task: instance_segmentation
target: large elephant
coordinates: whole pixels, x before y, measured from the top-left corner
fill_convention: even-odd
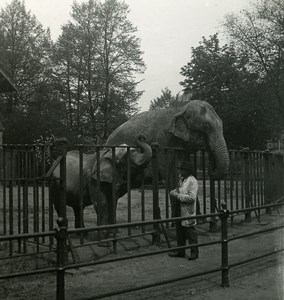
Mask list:
[[[223,134],[223,126],[221,120],[213,108],[208,102],[199,100],[192,100],[188,102],[181,101],[181,105],[176,105],[172,108],[153,110],[140,113],[121,125],[111,133],[106,142],[106,145],[117,145],[121,142],[131,144],[134,142],[133,137],[141,133],[146,137],[148,143],[157,142],[162,147],[181,147],[188,152],[194,152],[198,150],[205,150],[209,152],[211,167],[210,177],[214,179],[220,179],[224,177],[227,171],[229,163],[228,153],[226,143]],[[160,163],[159,170],[161,174],[165,173],[166,164],[169,168],[169,173],[172,174],[173,166],[172,162],[167,159],[159,159]],[[169,181],[169,189],[175,186],[175,180],[172,175]],[[167,161],[167,164],[163,163]]]
[[[99,170],[100,176],[98,176],[97,167],[98,160],[96,154],[84,154],[83,159],[83,183],[83,208],[93,204],[98,215],[101,211],[100,219],[102,224],[109,224],[109,212],[112,199],[113,182],[115,177],[115,182],[116,198],[118,198],[120,187],[125,184],[127,177],[127,144],[121,144],[115,148],[115,162],[113,162],[113,154],[110,148],[101,152],[99,160],[100,164]],[[75,228],[80,227],[80,187],[79,164],[79,151],[69,151],[66,156],[66,193],[67,205],[73,208],[75,219]],[[130,162],[131,174],[135,175],[141,169],[147,166],[152,156],[152,151],[150,146],[145,142],[145,138],[141,135],[137,136],[132,145],[136,144],[138,148],[130,148]],[[51,197],[57,213],[59,213],[59,184],[57,179],[51,187]],[[98,177],[100,180],[100,211],[98,211]],[[53,174],[55,178],[59,178],[60,174],[60,168],[58,165]]]

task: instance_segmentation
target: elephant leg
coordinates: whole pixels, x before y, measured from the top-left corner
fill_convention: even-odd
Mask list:
[[[103,182],[101,182],[100,187],[100,196],[95,199],[97,200],[94,205],[97,215],[97,226],[103,225],[107,225],[111,223],[109,219],[109,214],[111,203],[112,198],[111,197],[112,193],[111,192],[111,184]],[[109,237],[109,232],[106,230],[102,230],[98,232],[101,239],[105,239]],[[98,204],[97,201],[101,201]],[[96,194],[97,192],[97,187],[96,189]],[[95,186],[94,184],[93,187]]]
[[[100,202],[101,200],[100,207],[100,213],[97,209],[97,213],[100,217],[101,225],[105,225],[109,224],[109,200],[106,194],[107,193],[101,192],[100,195]],[[101,230],[99,231],[98,232],[98,239],[101,240],[102,240],[98,245],[98,246],[103,247],[111,247],[112,243],[109,241],[102,241],[109,238],[112,231],[110,230]]]
[[[85,227],[84,222],[84,218],[82,218],[82,223],[80,227],[80,207],[78,206],[74,206],[71,208],[73,208],[75,219],[75,228],[83,228]]]

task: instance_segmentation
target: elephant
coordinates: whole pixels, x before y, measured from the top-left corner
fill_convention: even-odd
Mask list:
[[[180,104],[175,103],[175,107],[146,111],[141,113],[133,117],[114,130],[109,136],[105,145],[112,146],[122,143],[133,144],[133,136],[142,133],[146,138],[148,143],[157,142],[160,147],[176,147],[184,149],[186,153],[193,153],[199,150],[204,150],[208,152],[210,161],[209,175],[213,179],[220,179],[226,176],[229,164],[229,159],[227,147],[223,134],[223,126],[222,121],[213,108],[208,102],[201,100],[192,100],[188,101],[180,101]],[[162,151],[159,155],[159,172],[164,179],[167,167],[169,176],[168,181],[168,188],[171,189],[175,187],[176,183],[176,177],[174,169],[174,160],[173,156],[169,158],[164,157]],[[135,185],[139,186],[138,179]],[[172,210],[172,217],[174,215]]]
[[[83,183],[83,208],[93,204],[99,220],[99,212],[102,226],[110,223],[109,213],[111,210],[110,204],[113,198],[112,194],[113,186],[113,181],[115,181],[116,198],[119,198],[119,190],[121,185],[125,184],[127,177],[127,144],[124,143],[115,148],[115,162],[113,162],[113,157],[111,147],[100,152],[99,164],[100,176],[98,176],[98,160],[96,154],[84,154],[83,159],[83,176],[81,179]],[[67,205],[73,208],[75,219],[75,228],[80,228],[80,195],[79,156],[79,150],[68,151],[66,157],[66,197]],[[129,151],[130,155],[129,161],[130,161],[131,174],[135,174],[141,169],[145,168],[151,159],[152,153],[151,147],[145,142],[145,138],[139,134],[132,145],[136,144],[136,148],[131,147]],[[59,181],[54,179],[51,189],[51,199],[58,214],[59,212],[59,200],[60,202]],[[52,175],[58,179],[60,176],[60,168],[58,165]],[[100,180],[99,186],[100,188],[100,212],[98,209],[98,180]]]

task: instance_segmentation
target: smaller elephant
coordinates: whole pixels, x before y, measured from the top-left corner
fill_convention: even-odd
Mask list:
[[[101,151],[99,160],[97,158],[96,154],[84,154],[83,157],[83,210],[86,206],[93,205],[100,220],[102,225],[110,224],[109,213],[113,198],[112,193],[113,189],[112,185],[115,177],[116,200],[120,197],[121,189],[124,190],[127,185],[127,145],[123,144],[115,148],[115,160],[113,163],[113,157],[111,148]],[[79,151],[74,150],[67,153],[66,158],[66,197],[67,205],[73,208],[75,219],[75,228],[80,228],[80,187],[79,164]],[[136,139],[137,148],[130,148],[130,158],[131,176],[136,176],[141,170],[147,166],[152,156],[152,149],[145,141],[145,137],[139,135]],[[55,180],[51,187],[51,198],[58,214],[59,212],[59,203],[60,199],[59,184],[58,180]],[[60,167],[58,166],[54,171],[53,175],[56,179],[60,177]],[[98,179],[100,180],[100,197],[98,197]],[[97,172],[98,168],[97,164],[98,160],[100,165],[100,177]],[[98,198],[100,199],[100,212],[98,209]],[[84,227],[84,223],[81,225]]]

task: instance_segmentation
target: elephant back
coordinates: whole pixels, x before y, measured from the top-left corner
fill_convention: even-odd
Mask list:
[[[147,111],[139,114],[133,117],[121,125],[112,132],[106,141],[106,145],[118,145],[122,143],[125,143],[129,145],[135,145],[135,139],[138,135],[142,135],[146,137],[146,141],[149,145],[153,142],[158,142],[160,146],[168,146],[167,142],[169,138],[170,132],[170,123],[179,108],[174,108],[170,109],[160,109],[152,111]]]

